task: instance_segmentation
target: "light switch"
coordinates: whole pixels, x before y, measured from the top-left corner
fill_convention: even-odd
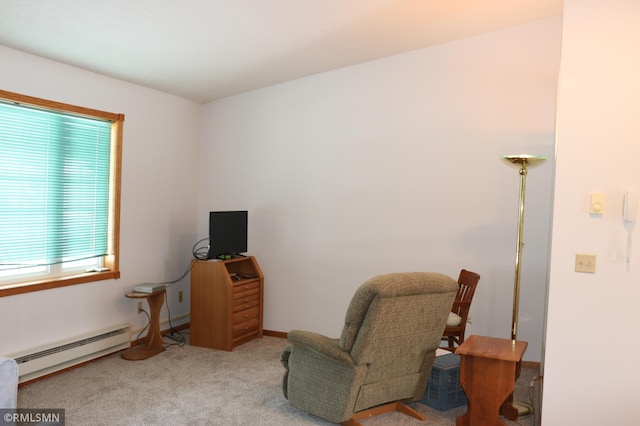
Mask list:
[[[590,214],[598,215],[602,215],[604,210],[604,194],[600,193],[592,193],[591,195],[590,206]]]

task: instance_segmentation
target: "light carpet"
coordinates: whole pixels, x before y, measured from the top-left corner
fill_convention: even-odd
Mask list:
[[[284,369],[280,363],[280,355],[287,343],[285,339],[267,336],[244,344],[229,352],[191,346],[171,346],[164,352],[144,361],[127,361],[114,354],[73,370],[21,387],[18,394],[18,408],[65,408],[66,426],[85,425],[227,425],[232,426],[330,425],[330,423],[291,407],[282,395],[281,384]],[[422,422],[399,413],[390,413],[362,421],[363,426],[424,425],[437,426],[454,425],[456,417],[466,412],[466,405],[442,412],[416,402],[410,406],[427,416],[427,420]],[[516,400],[531,403],[529,395],[533,395],[536,406],[537,380],[532,389],[529,384],[537,372],[524,368],[514,393]],[[504,421],[508,424],[536,425],[536,415],[530,415],[515,422]]]

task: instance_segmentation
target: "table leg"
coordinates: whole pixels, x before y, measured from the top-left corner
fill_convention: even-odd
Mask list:
[[[501,426],[506,424],[500,419],[500,407],[513,391],[515,380],[515,362],[465,355],[461,358],[460,381],[468,399],[468,408],[466,414],[456,419],[456,426]]]
[[[126,351],[121,354],[121,358],[128,360],[143,360],[162,352],[165,350],[161,333],[159,321],[161,308],[164,300],[165,291],[157,293],[153,293],[146,297],[148,303],[150,308],[150,319],[149,330],[147,334],[147,339],[146,343],[135,347]]]
[[[513,404],[513,393],[511,393],[507,399],[501,406],[500,410],[500,414],[509,420],[514,421],[518,419],[519,413],[517,408]],[[517,381],[520,376],[521,372],[521,363],[517,361],[515,371],[514,384],[516,380]]]

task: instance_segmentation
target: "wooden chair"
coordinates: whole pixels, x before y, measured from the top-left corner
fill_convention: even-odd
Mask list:
[[[441,341],[445,342],[446,346],[441,346],[441,349],[445,349],[454,352],[456,347],[464,342],[466,326],[468,320],[468,316],[473,296],[480,278],[479,274],[463,269],[460,272],[458,280],[459,287],[452,309],[452,313],[457,315],[460,319],[457,325],[446,325]],[[457,319],[455,315],[451,316]]]

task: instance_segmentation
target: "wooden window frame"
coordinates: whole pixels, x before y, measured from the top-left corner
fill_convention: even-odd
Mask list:
[[[110,185],[111,201],[111,215],[110,222],[112,226],[110,242],[112,246],[112,254],[104,256],[104,267],[110,270],[102,272],[89,272],[54,278],[39,279],[21,282],[0,287],[0,297],[26,293],[103,280],[116,279],[120,278],[119,261],[121,191],[122,153],[122,142],[124,115],[92,109],[0,90],[0,100],[61,112],[65,112],[77,115],[112,121],[112,141],[111,150],[112,168]]]

